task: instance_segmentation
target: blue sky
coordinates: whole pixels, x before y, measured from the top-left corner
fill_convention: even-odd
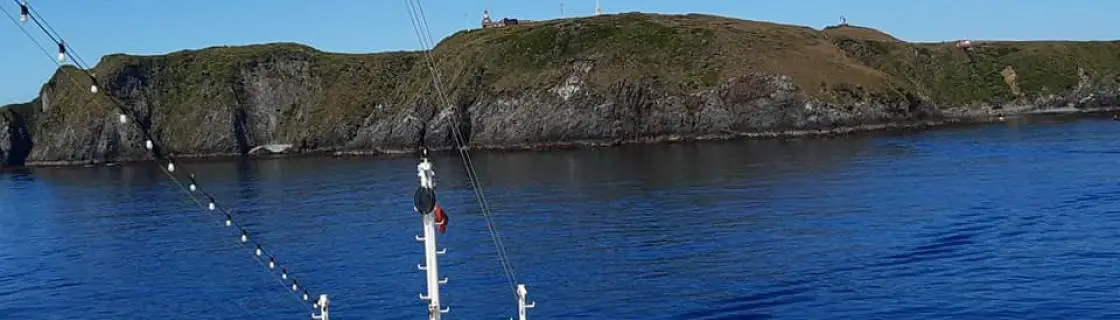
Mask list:
[[[265,0],[203,0],[181,1],[146,0],[76,1],[70,0],[28,0],[89,64],[109,53],[154,54],[212,46],[284,41],[304,43],[326,51],[343,52],[370,52],[419,49],[419,44],[411,28],[404,0],[345,0],[323,1]],[[1103,40],[1120,39],[1120,29],[1113,24],[1115,12],[1120,12],[1120,1],[1084,0],[970,0],[853,0],[847,1],[803,0],[766,1],[762,0],[602,0],[603,9],[608,12],[708,13],[754,20],[765,20],[820,28],[837,22],[840,15],[845,15],[850,23],[874,27],[909,41],[939,41],[963,38],[980,39],[1027,40],[1042,39]],[[594,11],[595,0],[422,0],[435,41],[458,30],[478,26],[482,9],[489,8],[494,18],[511,17],[530,19],[546,19],[560,17],[562,2],[565,16],[591,15]],[[0,105],[31,100],[56,67],[7,17],[0,17],[0,63],[4,76],[0,78]],[[25,26],[54,54],[54,46],[30,23]],[[12,0],[0,0],[0,4],[13,15],[18,14],[18,8]]]

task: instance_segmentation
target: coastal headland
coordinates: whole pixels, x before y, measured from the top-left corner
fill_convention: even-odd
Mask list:
[[[430,53],[448,103],[440,103],[425,52],[331,53],[298,44],[280,43],[185,50],[157,56],[107,55],[93,69],[101,93],[90,93],[91,80],[72,66],[61,67],[43,86],[34,101],[0,108],[0,164],[14,166],[108,163],[148,159],[139,130],[120,121],[113,99],[136,113],[162,146],[180,158],[247,155],[273,149],[289,154],[326,154],[349,155],[410,152],[422,143],[435,150],[452,148],[451,129],[455,124],[475,149],[533,148],[659,141],[827,134],[986,120],[1026,113],[1101,111],[1120,104],[1120,41],[990,41],[909,43],[874,29],[851,25],[812,28],[707,15],[670,15],[625,13],[460,31],[440,41]]]

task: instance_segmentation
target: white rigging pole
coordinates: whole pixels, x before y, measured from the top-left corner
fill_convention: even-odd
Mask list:
[[[319,314],[312,314],[311,317],[314,320],[329,320],[329,300],[327,294],[321,294],[318,301],[313,306],[318,309]]]
[[[526,303],[527,299],[527,290],[525,284],[518,284],[517,287],[518,304],[519,320],[527,320],[527,309],[535,307],[535,302],[530,303]]]
[[[439,320],[442,314],[449,312],[449,308],[441,308],[440,285],[447,283],[447,278],[440,279],[438,271],[438,255],[446,254],[446,249],[437,251],[436,236],[436,225],[434,210],[435,205],[434,178],[435,174],[431,163],[427,158],[427,151],[423,150],[423,154],[417,168],[420,181],[420,189],[417,190],[415,210],[421,214],[423,227],[423,236],[416,236],[416,240],[424,243],[425,253],[425,263],[417,266],[420,271],[426,271],[427,295],[420,293],[419,298],[428,302],[428,320]]]

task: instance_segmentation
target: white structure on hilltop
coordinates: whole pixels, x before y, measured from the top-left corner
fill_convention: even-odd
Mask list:
[[[603,13],[599,0],[597,0],[596,3],[596,7],[595,11],[596,15],[602,15]]]
[[[493,23],[493,22],[490,17],[488,9],[484,10],[481,26],[484,28],[492,27]]]

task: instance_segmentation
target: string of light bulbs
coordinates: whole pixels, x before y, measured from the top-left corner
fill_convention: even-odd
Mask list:
[[[233,210],[219,204],[214,195],[202,189],[194,173],[188,173],[186,186],[176,174],[175,158],[157,143],[149,129],[139,122],[129,120],[138,118],[121,101],[107,93],[103,95],[120,111],[119,120],[121,124],[134,123],[144,138],[144,148],[156,162],[160,163],[160,168],[176,186],[187,194],[189,198],[209,215],[224,216],[224,226],[235,231],[239,238],[237,243],[253,252],[253,259],[268,270],[297,300],[303,307],[319,308],[317,300],[313,302],[311,292],[300,284],[284,265],[279,262],[276,257],[251,237],[247,229],[234,220]],[[90,71],[90,67],[69,47],[65,41],[26,0],[12,0],[20,6],[19,21],[0,5],[0,10],[50,59],[51,54],[25,29],[23,24],[30,20],[38,26],[40,30],[59,47],[59,60],[51,59],[57,65],[60,71],[79,88],[83,87],[80,82],[62,68],[65,57],[69,57],[90,82],[90,93],[96,95],[99,91],[97,79]],[[86,102],[92,102],[92,98]]]

